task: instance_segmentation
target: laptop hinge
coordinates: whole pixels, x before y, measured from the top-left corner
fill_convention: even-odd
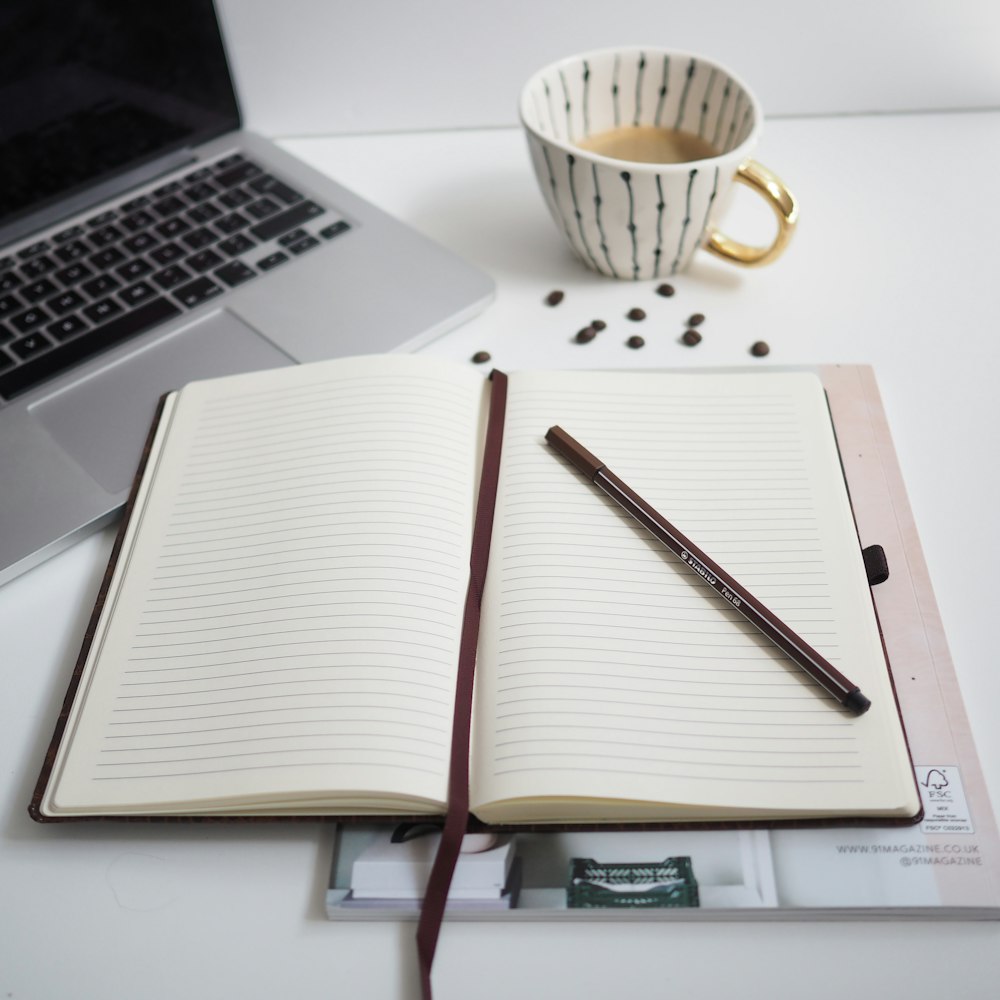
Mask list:
[[[0,246],[9,244],[54,225],[90,208],[126,194],[130,190],[195,161],[196,157],[189,147],[169,153],[119,174],[74,195],[61,197],[57,202],[23,216],[0,227]]]

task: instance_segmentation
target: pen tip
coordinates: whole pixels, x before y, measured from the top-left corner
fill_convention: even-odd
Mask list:
[[[849,692],[843,702],[844,707],[857,715],[865,714],[871,706],[871,701],[861,693],[860,689],[856,688],[853,691]]]

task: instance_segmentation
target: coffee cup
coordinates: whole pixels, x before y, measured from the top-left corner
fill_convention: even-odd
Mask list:
[[[761,130],[762,114],[757,100],[747,86],[722,65],[697,55],[647,47],[598,50],[566,58],[537,71],[522,88],[519,110],[536,176],[551,214],[578,257],[597,272],[617,278],[639,280],[668,276],[686,270],[699,246],[734,264],[753,266],[774,261],[786,247],[797,222],[798,208],[794,196],[774,174],[751,158]],[[769,246],[748,246],[719,232],[716,219],[734,181],[747,185],[766,199],[778,219],[776,236]]]

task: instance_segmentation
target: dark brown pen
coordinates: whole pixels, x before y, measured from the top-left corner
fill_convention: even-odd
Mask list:
[[[691,570],[791,659],[850,711],[859,715],[867,711],[872,703],[854,684],[762,604],[594,456],[560,427],[552,426],[546,434],[546,440],[554,449],[670,550]]]

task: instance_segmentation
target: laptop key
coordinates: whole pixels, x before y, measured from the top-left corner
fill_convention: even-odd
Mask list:
[[[77,262],[54,273],[54,278],[64,285],[70,286],[78,283],[88,277],[93,276],[93,271],[84,264]]]
[[[150,257],[159,265],[164,266],[172,263],[182,258],[186,252],[180,246],[173,242],[169,242],[154,249],[150,252]]]
[[[183,177],[183,182],[192,183],[202,181],[211,176],[212,170],[211,166],[205,166],[197,169]]]
[[[128,215],[121,220],[122,225],[130,231],[134,233],[151,226],[157,221],[153,215],[149,212],[144,210],[138,210]]]
[[[206,277],[201,277],[176,289],[172,293],[181,303],[189,308],[193,308],[201,303],[222,293],[223,288]]]
[[[291,244],[288,248],[294,255],[299,255],[319,245],[319,240],[311,236],[307,236]]]
[[[46,240],[41,240],[21,249],[16,255],[21,259],[26,260],[37,256],[50,248],[49,244]]]
[[[56,269],[56,264],[50,257],[43,255],[34,258],[24,263],[21,268],[22,274],[29,278],[36,278],[48,273]]]
[[[69,263],[79,259],[88,255],[91,251],[83,241],[78,239],[74,239],[66,242],[62,245],[56,248],[55,255],[65,263]]]
[[[10,350],[22,360],[27,360],[51,347],[51,341],[40,331],[31,334],[13,342],[10,346]]]
[[[320,235],[325,239],[331,239],[347,231],[352,227],[344,220],[340,220],[320,230]]]
[[[55,315],[60,316],[79,308],[85,304],[85,299],[75,291],[69,290],[48,300],[45,304]]]
[[[13,271],[9,271],[4,273],[0,274],[0,293],[8,292],[23,284],[23,279]]]
[[[218,238],[211,230],[206,227],[201,227],[193,231],[182,236],[181,241],[187,245],[191,250],[198,250],[215,242]]]
[[[104,270],[122,262],[126,259],[125,255],[116,247],[112,246],[105,249],[94,255],[90,259],[90,263],[95,267]]]
[[[146,195],[141,195],[137,197],[121,204],[120,209],[127,213],[132,213],[147,206],[151,203],[150,197]]]
[[[230,188],[245,181],[249,180],[262,174],[261,168],[249,161],[244,161],[216,175],[215,179],[217,183],[226,188]]]
[[[249,204],[246,208],[247,213],[258,219],[263,219],[276,213],[280,208],[277,202],[268,197],[263,197]]]
[[[9,320],[10,324],[17,331],[21,333],[29,333],[51,318],[45,310],[36,306],[22,313],[11,316]]]
[[[232,288],[256,276],[256,272],[241,261],[234,260],[227,263],[215,271],[214,275]]]
[[[0,351],[0,371],[10,368],[14,363],[12,359],[2,351]],[[2,331],[0,331],[0,342],[3,341]]]
[[[281,246],[288,246],[300,240],[305,238],[309,235],[305,229],[297,228],[280,237],[278,241]]]
[[[148,232],[140,231],[133,236],[128,238],[123,241],[122,246],[130,252],[137,254],[145,252],[158,244],[158,239]]]
[[[184,196],[193,202],[202,202],[210,198],[217,193],[217,189],[209,183],[200,182],[189,185],[183,192]]]
[[[164,198],[175,193],[181,189],[181,183],[177,180],[168,182],[161,186],[153,190],[152,195],[157,198]]]
[[[281,251],[276,251],[258,261],[257,266],[262,270],[269,270],[289,260],[288,255]]]
[[[240,186],[229,190],[219,196],[218,201],[227,207],[233,209],[240,207],[253,200],[252,196]]]
[[[92,298],[98,298],[120,287],[119,281],[111,275],[104,274],[86,282],[82,286],[83,290]]]
[[[94,303],[83,310],[85,316],[96,324],[110,319],[119,314],[124,310],[111,298],[105,298]]]
[[[161,322],[181,314],[177,306],[165,298],[158,297],[90,331],[86,334],[54,347],[8,372],[0,373],[0,396],[9,399],[89,357],[140,333]]]
[[[175,195],[170,195],[154,203],[153,209],[159,216],[164,217],[172,216],[184,210],[187,206],[180,198]]]
[[[223,262],[223,258],[211,249],[206,249],[194,254],[186,259],[185,264],[196,272],[201,273],[210,270]]]
[[[218,229],[224,234],[229,235],[245,227],[249,224],[249,220],[236,211],[218,220],[215,224]]]
[[[241,233],[237,234],[226,239],[218,244],[218,248],[230,256],[236,256],[243,253],[258,245],[254,242]]]
[[[172,239],[191,229],[190,224],[180,217],[174,217],[156,226],[156,231],[165,238]]]
[[[239,152],[230,154],[214,163],[214,169],[218,172],[229,168],[243,162],[245,157]]]
[[[52,240],[58,244],[64,243],[68,241],[77,239],[84,234],[84,228],[78,225],[76,225],[53,235]]]
[[[87,323],[75,314],[71,314],[62,318],[46,327],[47,333],[58,341],[64,341],[88,328]]]
[[[21,293],[26,300],[30,303],[34,303],[53,294],[58,291],[57,286],[47,278],[42,278],[25,286],[21,289]]]
[[[197,226],[217,218],[222,215],[222,210],[211,203],[206,202],[195,206],[186,213],[187,217],[193,221]]]
[[[168,290],[175,287],[188,280],[191,276],[185,269],[177,265],[170,265],[155,274],[152,280],[164,290]]]
[[[98,229],[91,233],[89,238],[92,243],[100,249],[111,245],[121,239],[122,233],[116,226],[109,225]]]
[[[1,344],[13,338],[15,334],[6,326],[0,323],[0,344]],[[4,356],[0,351],[0,356],[6,357]]]
[[[0,317],[10,315],[23,309],[25,305],[14,295],[9,293],[0,296]]]
[[[263,242],[278,236],[324,213],[324,209],[315,203],[307,200],[299,203],[251,227],[251,233],[258,239]]]
[[[265,174],[250,181],[248,186],[259,194],[273,196],[288,205],[303,200],[303,195],[271,175]]]
[[[153,269],[151,265],[141,258],[136,258],[117,268],[116,272],[121,279],[126,282],[133,281],[150,273]]]
[[[140,281],[130,286],[129,286],[119,293],[119,297],[129,306],[135,306],[158,294],[153,287],[144,281]]]
[[[88,228],[98,228],[106,225],[117,217],[117,211],[110,209],[98,214],[85,222]]]

